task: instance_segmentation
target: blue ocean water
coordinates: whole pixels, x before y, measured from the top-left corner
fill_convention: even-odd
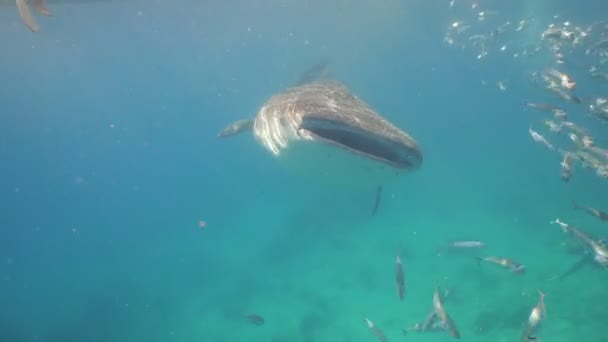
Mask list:
[[[542,121],[551,117],[526,107],[525,102],[550,102],[568,109],[569,120],[588,128],[599,147],[608,145],[604,124],[586,114],[586,104],[570,104],[529,84],[530,74],[555,65],[552,53],[539,37],[550,23],[567,21],[586,28],[606,19],[608,5],[598,1],[454,1],[381,1],[122,1],[48,0],[53,17],[34,14],[41,31],[31,33],[20,19],[14,2],[0,2],[0,96],[2,107],[0,118],[0,341],[192,341],[351,342],[376,340],[363,320],[369,317],[390,341],[447,341],[453,338],[443,331],[403,335],[402,330],[424,319],[431,310],[434,286],[450,290],[444,304],[466,341],[517,341],[538,298],[537,289],[546,293],[546,315],[538,341],[606,341],[605,324],[608,314],[607,271],[589,261],[560,279],[583,255],[552,221],[558,217],[599,239],[608,236],[606,223],[573,208],[572,201],[608,211],[606,180],[578,164],[569,183],[560,179],[560,154],[548,152],[528,136],[529,125],[565,149],[569,140],[543,129]],[[284,169],[249,135],[220,140],[215,134],[232,121],[253,116],[268,97],[292,85],[305,69],[326,59],[333,75],[382,115],[412,135],[421,146],[425,161],[420,169],[384,186],[377,214],[371,216],[375,192],[344,191],[304,180]],[[584,55],[584,48],[599,39],[596,29],[580,49],[566,52],[568,62],[561,67],[577,80],[576,93],[585,99],[607,95],[607,85],[585,74],[593,56]],[[514,25],[524,19],[531,21],[528,29],[499,36],[509,49],[504,54],[494,44],[486,57],[478,58],[469,36],[488,33],[508,20]],[[525,275],[516,275],[492,265],[478,265],[475,256],[509,257],[527,266]],[[406,281],[406,297],[400,302],[395,292],[395,253],[401,247]],[[481,240],[487,245],[481,251],[443,251],[440,247],[454,240]],[[444,40],[451,23],[464,20],[473,27],[452,47]],[[514,57],[525,46],[542,46],[537,54]],[[254,325],[244,317],[250,313],[264,317],[264,325]]]

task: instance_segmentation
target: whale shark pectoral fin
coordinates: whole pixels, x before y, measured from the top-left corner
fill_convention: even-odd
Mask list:
[[[39,27],[35,20],[30,11],[29,6],[27,3],[27,0],[16,0],[16,4],[18,9],[19,14],[21,17],[24,23],[28,26],[30,30],[34,32],[38,32],[39,31]]]
[[[219,132],[217,136],[221,138],[230,137],[242,133],[246,131],[251,131],[254,123],[254,119],[245,119],[236,121],[229,125]]]
[[[35,6],[36,10],[44,15],[48,16],[52,16],[52,14],[48,8],[46,6],[46,0],[35,0]]]

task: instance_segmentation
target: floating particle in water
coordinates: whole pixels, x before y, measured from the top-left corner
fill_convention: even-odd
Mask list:
[[[507,88],[505,84],[504,85],[503,81],[499,81],[498,83],[497,81],[497,85],[500,90],[504,92],[505,90],[506,92]]]

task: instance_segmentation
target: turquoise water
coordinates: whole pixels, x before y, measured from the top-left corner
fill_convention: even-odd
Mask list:
[[[351,342],[376,340],[363,321],[368,316],[391,341],[451,341],[445,332],[403,334],[401,330],[423,320],[431,310],[434,286],[451,291],[444,304],[466,341],[517,341],[538,298],[537,289],[546,293],[547,314],[538,339],[542,341],[604,341],[608,312],[607,271],[589,262],[562,279],[553,279],[576,264],[581,255],[564,232],[548,222],[558,217],[599,238],[608,236],[606,224],[572,207],[572,200],[607,211],[607,181],[577,164],[569,184],[560,180],[560,156],[533,142],[527,131],[529,124],[560,146],[570,146],[541,127],[548,115],[525,108],[524,102],[552,102],[568,109],[570,120],[590,129],[598,146],[606,146],[605,125],[586,115],[584,107],[562,102],[528,83],[529,73],[554,64],[547,51],[519,60],[494,49],[481,61],[472,47],[449,47],[443,40],[450,23],[461,19],[475,24],[471,34],[528,17],[537,18],[522,35],[505,37],[512,47],[540,43],[539,36],[556,13],[583,27],[604,19],[606,6],[594,1],[513,1],[506,5],[480,0],[478,11],[470,10],[470,1],[457,1],[451,10],[448,1],[386,1],[380,4],[362,1],[174,1],[48,1],[54,17],[35,16],[42,30],[32,34],[21,21],[12,2],[0,7],[0,97],[2,101],[0,147],[0,341],[190,341]],[[252,116],[270,95],[291,85],[305,69],[323,59],[329,60],[332,73],[357,95],[420,142],[425,157],[421,169],[384,186],[377,214],[372,216],[375,191],[346,191],[316,184],[287,171],[248,135],[218,140],[215,134],[231,121]],[[566,69],[578,81],[577,94],[585,98],[606,95],[606,84],[585,75],[588,58],[572,52]],[[509,257],[527,266],[523,276],[487,264],[477,265],[476,256]],[[407,288],[404,302],[398,300],[395,288],[395,254],[401,247]],[[483,240],[484,250],[446,252],[439,248],[452,240]],[[246,314],[259,314],[266,322],[258,326],[243,319]],[[475,16],[483,8],[493,16],[480,25]],[[495,85],[503,80],[506,92]]]

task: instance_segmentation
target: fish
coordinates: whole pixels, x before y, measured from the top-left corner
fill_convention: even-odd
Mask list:
[[[560,123],[562,127],[566,127],[569,130],[579,135],[589,135],[588,130],[573,123],[568,121],[564,121]]]
[[[411,332],[422,332],[441,331],[445,331],[444,323],[440,321],[434,307],[429,314],[428,313],[424,321],[415,323],[414,325],[408,328],[402,330],[405,336]],[[451,291],[445,290],[443,295],[443,299],[447,299],[450,295]]]
[[[542,32],[541,37],[543,39],[563,40],[567,40],[570,41],[574,39],[573,33],[557,27],[551,27]]]
[[[593,153],[598,156],[604,158],[602,159],[608,160],[608,149],[604,149],[599,147],[593,146],[586,146],[585,148]]]
[[[261,316],[257,314],[247,314],[246,316],[245,314],[245,319],[251,323],[255,325],[262,325],[265,323],[265,319]]]
[[[368,327],[380,342],[386,342],[388,341],[383,332],[370,320],[366,317],[364,319]]]
[[[581,138],[581,143],[584,148],[590,148],[595,146],[595,141],[593,137],[586,135]]]
[[[529,102],[525,104],[529,107],[536,109],[540,111],[547,112],[551,112],[557,120],[563,121],[567,119],[567,114],[565,110],[561,107],[553,105],[546,103],[531,103]]]
[[[497,265],[510,270],[513,273],[517,274],[521,274],[525,273],[525,266],[512,260],[502,257],[488,256],[490,257],[478,257],[477,259],[479,265],[482,262],[486,262]]]
[[[396,258],[396,282],[397,294],[400,300],[403,301],[405,293],[405,279],[403,269],[403,265],[402,260],[400,256],[400,253],[398,251]]]
[[[588,70],[588,74],[592,77],[605,81],[608,80],[608,73],[600,71],[600,70],[597,66],[593,66]]]
[[[600,167],[601,167],[602,164],[600,160],[593,155],[586,151],[580,151],[580,150],[575,152],[575,155],[576,159],[580,161],[583,165],[585,167],[596,169]]]
[[[561,163],[561,177],[564,182],[569,182],[570,179],[572,175],[572,172],[574,163],[574,159],[573,154],[569,152],[565,152],[564,155],[563,159]]]
[[[550,77],[554,78],[557,81],[559,81],[559,84],[562,88],[570,90],[574,89],[576,86],[576,82],[573,81],[570,76],[555,69],[552,68],[547,70],[545,74]]]
[[[608,221],[608,213],[605,212],[601,210],[595,208],[583,206],[578,204],[577,202],[573,200],[572,203],[574,208],[580,210],[582,210],[595,217],[601,220],[602,221]]]
[[[608,39],[602,39],[591,45],[584,53],[588,55],[599,50],[608,49]]]
[[[419,332],[440,331],[444,331],[443,323],[439,320],[437,314],[433,309],[427,316],[424,321],[416,323],[412,326],[403,330],[403,335],[407,335],[411,332]]]
[[[605,123],[608,119],[608,99],[600,97],[592,99],[592,102],[588,106],[589,113],[596,118],[601,121]]]
[[[546,88],[548,90],[562,99],[568,102],[576,104],[581,104],[582,102],[581,98],[565,90],[561,87],[555,86],[550,86]]]
[[[586,233],[579,229],[571,225],[561,221],[558,217],[556,220],[550,222],[550,224],[558,224],[562,229],[566,233],[570,233],[589,250],[593,253],[594,261],[601,266],[608,270],[608,248],[601,242],[596,240]]]
[[[543,123],[551,132],[560,132],[562,127],[561,125],[551,120],[544,120]]]
[[[443,326],[450,336],[456,339],[460,339],[460,333],[454,322],[443,306],[443,303],[439,292],[439,288],[440,287],[436,286],[433,296],[433,307],[438,318],[442,322]]]
[[[607,179],[608,179],[608,164],[604,165],[601,165],[597,167],[596,168],[596,174],[600,177]]]
[[[593,77],[604,81],[608,81],[608,73],[606,72],[591,72],[589,75]]]
[[[539,296],[539,300],[535,307],[531,311],[527,321],[524,328],[520,341],[523,342],[528,342],[531,340],[537,340],[537,333],[541,323],[546,316],[546,310],[544,300],[545,294],[540,290],[538,290]]]
[[[568,119],[568,115],[566,111],[560,108],[557,108],[552,111],[554,118],[560,121],[564,121]]]
[[[534,141],[543,145],[549,150],[551,151],[555,151],[555,147],[545,138],[537,132],[532,129],[530,124],[529,129],[529,133],[531,137],[532,137]]]
[[[372,216],[376,216],[374,215],[376,214],[381,200],[382,188],[383,187],[379,186],[377,188],[376,195],[372,212]]]
[[[564,232],[568,232],[569,227],[570,228],[569,224],[565,224],[567,223],[561,221],[559,218],[556,218],[555,220],[548,222],[551,224],[556,224],[560,226]]]
[[[261,107],[254,118],[237,121],[222,130],[218,135],[225,139],[252,130],[256,142],[263,146],[274,158],[291,170],[325,184],[372,187],[376,188],[383,183],[402,175],[419,169],[423,161],[423,155],[418,143],[413,137],[381,116],[363,101],[351,93],[345,85],[333,79],[321,79],[292,87],[271,97]]]
[[[447,244],[446,247],[453,248],[481,248],[486,247],[484,243],[480,241],[469,240],[466,240],[462,241],[454,241]]]

